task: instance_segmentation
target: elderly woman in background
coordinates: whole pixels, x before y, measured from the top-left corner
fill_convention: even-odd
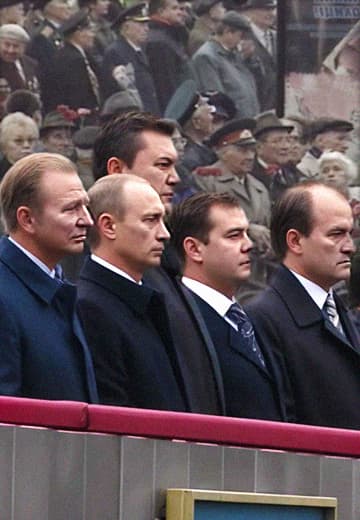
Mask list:
[[[39,138],[39,129],[35,122],[31,117],[19,112],[15,112],[4,117],[0,124],[0,150],[2,154],[0,162],[0,180],[4,176],[7,170],[17,161],[21,158],[34,152]]]

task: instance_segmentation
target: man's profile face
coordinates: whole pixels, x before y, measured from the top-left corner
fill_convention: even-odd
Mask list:
[[[118,266],[124,270],[136,280],[140,280],[145,269],[151,267],[160,265],[161,256],[164,250],[165,241],[169,239],[169,234],[164,224],[163,217],[164,219],[165,209],[158,195],[152,187],[147,183],[130,183],[124,187],[125,209],[125,215],[119,219],[115,219],[116,238],[114,244],[115,261],[118,260]]]
[[[286,130],[273,130],[267,132],[258,142],[258,155],[266,164],[272,164],[281,166],[287,164],[290,158],[290,154],[291,144],[289,135]]]
[[[347,280],[350,275],[351,264],[350,259],[355,250],[351,234],[353,227],[353,218],[351,209],[346,199],[336,192],[325,187],[320,186],[312,190],[314,223],[312,231],[308,237],[301,236],[300,241],[302,252],[300,260],[302,267],[302,274],[327,291],[333,285],[341,280]]]
[[[216,205],[211,208],[209,216],[212,227],[209,233],[207,244],[200,243],[200,247],[202,256],[202,269],[206,279],[206,283],[211,287],[228,296],[232,297],[242,282],[250,277],[251,269],[250,257],[249,255],[252,248],[252,243],[247,233],[249,224],[244,211],[239,208]]]
[[[39,193],[39,207],[31,210],[33,218],[33,237],[40,260],[52,268],[64,255],[82,252],[88,229],[93,223],[87,208],[88,198],[80,179],[76,172],[50,171],[44,173],[40,182]]]
[[[227,168],[232,173],[240,177],[242,177],[251,172],[254,164],[255,154],[255,145],[244,145],[232,144],[224,147],[223,151],[219,154],[223,162]]]
[[[143,141],[144,147],[137,154],[134,162],[131,168],[124,166],[123,173],[131,173],[143,178],[148,181],[158,194],[167,211],[171,210],[171,205],[174,194],[174,189],[179,180],[178,176],[175,169],[175,165],[178,156],[171,138],[172,137],[155,132],[149,131],[144,131],[140,137]]]

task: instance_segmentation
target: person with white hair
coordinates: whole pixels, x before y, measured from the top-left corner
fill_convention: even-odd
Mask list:
[[[1,104],[5,103],[7,97],[11,93],[19,89],[26,89],[40,96],[39,83],[37,73],[37,64],[33,59],[25,55],[26,50],[26,46],[30,39],[28,34],[22,26],[15,24],[5,24],[0,27],[0,82]]]
[[[34,152],[37,143],[39,138],[39,129],[35,122],[31,117],[19,112],[15,112],[4,117],[0,124],[0,150],[3,156],[0,162],[0,180],[4,176],[7,170],[16,162],[23,157]]]
[[[338,189],[348,197],[350,196],[349,185],[353,183],[357,176],[356,167],[354,162],[339,151],[325,151],[318,161],[319,165],[319,176],[322,181],[327,184]]]

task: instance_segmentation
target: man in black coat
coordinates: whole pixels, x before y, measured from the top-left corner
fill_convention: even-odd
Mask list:
[[[91,27],[91,23],[86,10],[80,10],[66,21],[61,28],[65,41],[63,48],[58,51],[55,56],[54,76],[56,81],[56,91],[53,97],[53,108],[61,104],[68,105],[71,109],[85,108],[96,111],[100,104],[100,91],[97,73],[96,66],[91,57],[86,51],[92,46],[94,39],[94,33]]]
[[[116,71],[119,65],[125,66],[131,63],[134,73],[134,85],[138,91],[143,105],[144,110],[151,112],[155,114],[159,114],[159,108],[153,80],[147,57],[142,48],[148,33],[148,19],[145,3],[141,3],[133,6],[121,12],[119,16],[113,25],[119,33],[118,39],[107,48],[104,56],[102,81],[104,99],[117,92],[120,88],[116,80]]]
[[[273,278],[269,287],[253,302],[248,305],[246,309],[258,331],[272,344],[276,356],[286,367],[288,382],[287,400],[294,403],[296,419],[300,423],[345,428],[360,429],[360,410],[359,406],[360,384],[360,340],[343,304],[333,289],[334,284],[350,277],[350,258],[355,249],[352,238],[353,220],[351,209],[345,197],[334,189],[315,182],[307,182],[294,187],[285,192],[273,208],[271,231],[273,249],[283,264]]]
[[[165,211],[158,195],[144,179],[130,175],[114,175],[98,180],[89,191],[90,207],[95,220],[94,232],[90,235],[91,256],[84,265],[78,284],[78,308],[93,358],[100,399],[105,404],[178,411],[187,411],[185,400],[177,380],[178,367],[174,356],[166,309],[162,296],[142,283],[143,274],[146,268],[159,265],[165,241],[170,237],[163,221]]]
[[[168,312],[171,331],[174,343],[174,348],[190,411],[200,413],[225,414],[223,388],[223,384],[216,353],[204,323],[192,297],[184,293],[176,278],[178,267],[169,250],[161,266],[152,268],[146,275],[147,284],[163,294]],[[171,139],[175,127],[168,122],[140,112],[132,112],[112,119],[102,130],[96,140],[94,147],[94,174],[96,178],[115,173],[132,173],[146,179],[158,193],[168,212],[170,211],[175,187],[179,181],[175,168],[177,154]]]
[[[146,49],[151,71],[154,81],[161,112],[163,114],[172,95],[183,80],[191,78],[189,62],[184,43],[181,37],[179,29],[183,21],[183,15],[179,5],[178,0],[151,0],[149,4],[149,11],[151,18],[149,25],[149,34]]]
[[[237,199],[229,194],[202,193],[194,195],[175,207],[170,217],[170,226],[173,244],[182,262],[183,272],[182,282],[189,289],[196,301],[207,326],[217,351],[224,383],[227,414],[232,416],[273,420],[281,420],[288,419],[285,412],[281,373],[274,361],[269,342],[253,330],[251,322],[240,305],[235,300],[235,295],[242,283],[249,278],[251,270],[250,254],[252,243],[247,234],[249,223]]]

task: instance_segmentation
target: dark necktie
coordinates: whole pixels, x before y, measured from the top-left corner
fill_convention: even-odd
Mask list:
[[[230,307],[226,313],[226,317],[228,317],[231,321],[237,325],[239,334],[241,335],[244,344],[246,348],[250,350],[252,354],[256,356],[262,366],[265,367],[265,361],[262,354],[259,346],[257,343],[253,327],[246,313],[238,303],[233,303]]]
[[[333,293],[329,293],[327,297],[324,305],[323,308],[331,323],[343,334],[344,334],[343,328],[342,327],[334,298],[332,294]]]

